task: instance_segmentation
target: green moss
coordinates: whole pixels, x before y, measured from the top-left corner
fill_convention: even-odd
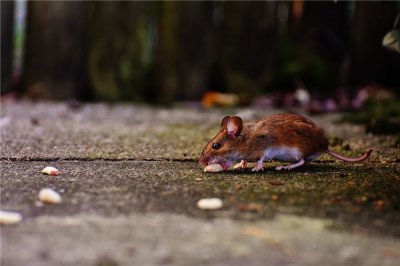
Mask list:
[[[253,173],[248,170],[236,170],[215,174],[209,174],[200,187],[206,187],[217,193],[226,200],[229,200],[229,205],[236,218],[245,218],[268,217],[275,213],[280,212],[333,219],[340,228],[347,227],[352,228],[355,224],[376,232],[384,230],[399,236],[400,232],[395,226],[380,228],[381,223],[394,225],[400,222],[400,215],[397,211],[400,207],[400,187],[395,185],[399,169],[374,165],[370,166],[360,165],[313,163],[303,168],[288,172],[277,172],[269,165],[264,172]]]

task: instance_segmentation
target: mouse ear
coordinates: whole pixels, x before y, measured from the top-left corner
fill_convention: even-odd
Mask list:
[[[231,117],[232,116],[225,116],[221,121],[221,128],[227,127],[226,126],[226,125],[228,121]]]
[[[230,116],[226,124],[226,130],[228,135],[231,136],[235,136],[235,137],[239,136],[242,130],[243,126],[243,122],[241,118],[237,116]]]

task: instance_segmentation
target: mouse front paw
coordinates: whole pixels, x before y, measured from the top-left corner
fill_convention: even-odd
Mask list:
[[[234,165],[233,168],[234,169],[243,169],[247,167],[247,161],[243,160],[241,162]]]
[[[257,164],[252,170],[252,172],[257,172],[261,170],[264,170],[263,165],[263,163],[257,162]]]
[[[258,167],[254,167],[253,169],[252,167],[252,172],[257,172],[261,170],[262,171],[265,169],[263,167],[259,168]]]

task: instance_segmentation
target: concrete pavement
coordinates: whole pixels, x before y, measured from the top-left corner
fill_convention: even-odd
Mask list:
[[[397,265],[400,258],[400,212],[399,153],[395,137],[365,135],[361,127],[345,124],[336,124],[337,115],[311,117],[325,129],[334,148],[350,155],[369,148],[378,149],[367,163],[351,165],[338,162],[327,156],[301,169],[289,172],[275,172],[273,163],[267,164],[265,172],[251,173],[248,169],[212,174],[203,172],[197,161],[198,155],[207,141],[218,129],[219,120],[226,114],[240,114],[246,118],[256,118],[275,111],[243,109],[225,109],[205,110],[184,107],[162,108],[123,104],[90,104],[11,102],[1,105],[1,209],[21,212],[24,218],[20,224],[1,227],[1,265],[378,265]],[[62,195],[63,201],[58,205],[44,205],[37,200],[38,191],[44,187],[51,187]],[[198,199],[217,196],[225,202],[223,209],[212,211],[199,210],[195,205]],[[62,173],[57,177],[40,174],[41,169],[49,165],[57,167]]]

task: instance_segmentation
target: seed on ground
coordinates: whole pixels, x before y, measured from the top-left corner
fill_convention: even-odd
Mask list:
[[[201,209],[210,210],[214,210],[222,208],[223,204],[222,200],[218,198],[203,198],[205,199],[200,199],[197,203],[197,207]]]
[[[207,165],[204,169],[204,172],[219,172],[223,171],[223,167],[219,164],[209,164],[211,165]]]
[[[45,203],[56,204],[60,203],[61,201],[61,196],[55,191],[49,188],[43,188],[39,193],[39,200]]]
[[[7,211],[0,210],[0,224],[4,225],[15,224],[21,222],[22,218],[22,216],[20,213]]]
[[[54,167],[50,166],[45,167],[44,170],[43,168],[41,172],[45,174],[47,174],[53,176],[58,176],[59,174],[59,170]]]

